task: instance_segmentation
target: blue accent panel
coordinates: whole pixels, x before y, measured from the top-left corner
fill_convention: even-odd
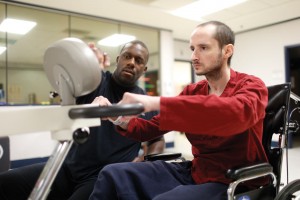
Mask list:
[[[45,162],[47,161],[49,157],[43,157],[41,158],[35,158],[27,159],[19,160],[15,160],[11,161],[11,169],[20,167],[29,165],[37,163]]]
[[[168,148],[173,148],[174,146],[174,142],[166,142],[165,147]]]
[[[276,141],[271,141],[271,147],[278,147],[278,142]]]

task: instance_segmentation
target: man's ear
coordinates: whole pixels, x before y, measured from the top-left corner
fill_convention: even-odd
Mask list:
[[[116,63],[118,63],[119,57],[118,55],[116,58]]]
[[[234,46],[231,44],[229,44],[225,46],[224,51],[224,56],[226,56],[228,58],[232,56],[234,51]]]
[[[145,66],[144,71],[145,73],[147,70],[147,66]]]

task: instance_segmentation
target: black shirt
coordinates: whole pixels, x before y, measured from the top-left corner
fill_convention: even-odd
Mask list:
[[[115,129],[114,125],[108,120],[101,121],[101,126],[95,127],[90,127],[90,133],[89,138],[84,144],[78,144],[74,143],[68,154],[63,167],[67,168],[74,180],[75,181],[80,181],[88,179],[92,176],[93,177],[97,176],[100,170],[107,164],[119,162],[130,162],[137,156],[141,146],[140,142],[129,139],[120,135]],[[125,87],[117,84],[112,77],[111,72],[102,72],[102,77],[101,82],[97,89],[87,95],[77,98],[76,103],[79,104],[89,104],[98,96],[104,96],[112,103],[118,103],[122,98],[124,93],[128,92],[140,94],[145,94],[144,90],[137,86],[131,87]],[[146,113],[143,118],[149,119],[156,115],[156,111],[151,113]]]

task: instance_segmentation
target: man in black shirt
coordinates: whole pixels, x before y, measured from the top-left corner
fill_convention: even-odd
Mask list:
[[[47,199],[60,200],[64,199],[75,200],[81,200],[88,199],[92,191],[99,172],[104,166],[111,163],[124,162],[140,161],[138,155],[141,148],[141,143],[122,136],[116,132],[113,123],[105,120],[101,122],[101,126],[95,127],[90,127],[90,132],[89,139],[83,144],[74,144],[70,150],[52,186]],[[140,94],[145,94],[144,90],[136,85],[137,80],[142,76],[147,69],[146,65],[149,57],[149,53],[145,44],[141,41],[135,40],[124,45],[120,52],[120,54],[116,59],[117,67],[113,73],[108,71],[104,72],[104,69],[109,63],[107,62],[108,56],[100,51],[92,43],[90,46],[98,58],[100,67],[103,69],[100,75],[102,77],[100,85],[94,91],[89,94],[76,99],[77,104],[97,103],[98,98],[106,98],[107,102],[116,103],[120,101],[124,93],[128,92]],[[0,200],[16,200],[27,199],[31,192],[45,164],[41,163],[14,169],[0,174]],[[148,141],[147,153],[161,153],[165,147],[164,138],[160,137],[152,141]],[[147,113],[141,117],[149,119],[158,113],[153,112]]]

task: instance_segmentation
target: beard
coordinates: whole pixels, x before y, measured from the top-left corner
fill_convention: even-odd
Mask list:
[[[117,70],[115,70],[113,74],[113,77],[116,83],[117,82],[120,86],[127,87],[131,87],[135,86],[136,82],[136,77],[135,77],[136,75],[129,76],[128,74],[126,75],[124,75],[123,71]]]
[[[221,71],[223,63],[223,60],[221,52],[220,52],[216,59],[215,59],[213,63],[207,66],[207,65],[199,63],[203,68],[204,70],[197,72],[196,73],[197,77],[198,76],[204,75],[206,78],[213,79],[219,79],[221,76]]]

